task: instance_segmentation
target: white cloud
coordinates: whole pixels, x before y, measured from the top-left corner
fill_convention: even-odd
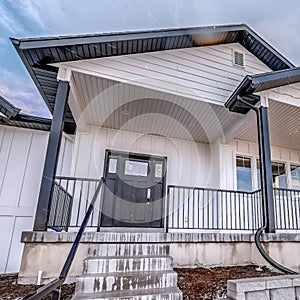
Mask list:
[[[15,32],[19,33],[23,31],[23,29],[21,25],[18,21],[6,8],[3,4],[3,3],[0,2],[0,24],[2,27],[10,32]]]
[[[29,24],[33,24],[36,26],[40,27],[40,29],[44,29],[45,27],[44,21],[42,18],[42,1],[22,0],[9,0],[10,3],[18,13],[24,17]]]
[[[33,84],[28,84],[28,78],[24,78],[24,77],[14,73],[7,70],[0,70],[0,95],[7,99],[10,102],[17,107],[21,109],[23,113],[31,114],[33,115],[49,117],[50,115],[48,110],[43,100],[36,89]]]

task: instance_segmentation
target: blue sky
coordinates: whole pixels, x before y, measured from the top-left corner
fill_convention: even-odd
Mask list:
[[[249,1],[233,0],[86,0],[0,0],[0,94],[20,108],[25,113],[49,117],[50,115],[44,103],[16,52],[10,42],[9,37],[30,37],[109,32],[116,31],[177,27],[215,25],[238,23],[246,23],[255,31],[264,38],[296,65],[300,65],[300,7],[299,0],[284,1],[280,0],[255,0]]]

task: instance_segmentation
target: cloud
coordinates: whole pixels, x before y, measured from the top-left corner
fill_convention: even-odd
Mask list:
[[[50,114],[43,100],[36,89],[33,84],[29,85],[28,82],[29,78],[21,76],[13,72],[6,70],[1,69],[0,72],[0,95],[1,95],[14,105],[22,110],[23,114],[24,113],[30,114],[38,116],[50,117]]]
[[[42,1],[22,0],[9,0],[9,2],[15,10],[17,14],[21,15],[25,18],[28,23],[39,27],[39,29],[44,29],[45,25],[44,21],[42,17]]]
[[[21,25],[18,21],[4,5],[4,4],[0,2],[0,25],[5,29],[10,32],[22,32],[23,30]]]

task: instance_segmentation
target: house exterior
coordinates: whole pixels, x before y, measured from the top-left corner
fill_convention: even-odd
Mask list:
[[[22,231],[32,230],[33,226],[35,212],[46,151],[48,138],[51,124],[51,120],[22,114],[23,113],[0,95],[0,164],[1,168],[0,183],[0,221],[1,225],[0,246],[1,259],[0,266],[0,273],[10,273],[19,271],[22,256],[23,246],[20,242]],[[73,141],[71,136],[64,134],[62,139],[60,160],[58,164],[57,172],[61,175],[70,175]]]
[[[300,70],[243,23],[238,25],[90,35],[11,40],[53,116],[32,232],[24,233],[22,240],[25,244],[20,276],[24,282],[32,280],[39,269],[37,262],[31,271],[28,261],[41,250],[35,261],[41,262],[54,251],[57,243],[66,251],[66,244],[72,240],[82,221],[88,204],[93,196],[101,176],[105,181],[105,186],[95,205],[95,209],[88,226],[89,234],[83,239],[84,243],[105,242],[106,238],[100,233],[119,234],[112,237],[120,242],[137,241],[137,237],[130,237],[130,233],[136,233],[143,242],[151,240],[158,244],[160,236],[173,245],[172,255],[177,265],[246,263],[252,261],[261,262],[253,244],[253,232],[266,223],[266,231],[270,233],[277,231],[288,234],[264,239],[275,243],[270,248],[284,263],[289,250],[296,249],[300,224],[300,202],[299,197],[300,175],[300,127],[298,123],[300,96]],[[71,168],[61,176],[57,168],[63,133],[74,136]],[[245,256],[234,261],[233,248],[245,249]],[[291,267],[299,268],[299,261],[288,262]],[[85,256],[83,244],[79,260]],[[227,245],[231,254],[223,254]],[[218,255],[208,253],[218,248]],[[81,271],[73,267],[74,276]],[[289,248],[281,247],[283,240]],[[61,160],[67,159],[61,152]],[[47,243],[47,249],[40,246]],[[49,271],[47,277],[54,275]]]

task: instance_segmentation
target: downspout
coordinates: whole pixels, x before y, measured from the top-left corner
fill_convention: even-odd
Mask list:
[[[266,261],[272,266],[278,270],[286,274],[298,274],[298,273],[280,264],[271,258],[265,250],[262,245],[261,241],[261,237],[262,233],[266,230],[268,224],[267,223],[266,198],[264,177],[262,173],[261,174],[260,178],[261,182],[262,196],[263,202],[262,200],[263,206],[263,225],[256,231],[255,236],[255,243],[257,248],[259,252]],[[258,135],[259,146],[260,160],[260,169],[263,173],[262,162],[263,157],[262,152],[262,134],[261,130],[262,126],[262,121],[259,113],[259,109],[256,106],[252,105],[240,97],[238,95],[238,101],[251,109],[255,112],[257,117]]]

